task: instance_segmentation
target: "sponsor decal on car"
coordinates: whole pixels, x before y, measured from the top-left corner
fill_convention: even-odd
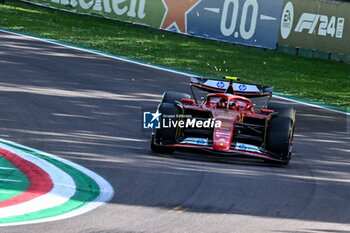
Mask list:
[[[208,143],[208,139],[203,138],[199,138],[189,137],[191,138],[187,138],[180,143],[185,144],[189,144],[200,145],[205,146],[209,145]]]
[[[260,91],[257,86],[253,85],[249,85],[245,84],[234,83],[233,85],[233,89],[236,91],[245,92],[258,92]],[[203,85],[210,87],[222,89],[227,89],[229,85],[229,82],[218,81],[212,80],[207,80]]]
[[[218,83],[217,81],[217,87],[220,88],[224,88],[225,87],[225,83],[223,81],[219,81]]]
[[[252,145],[248,144],[240,143],[237,142],[235,146],[236,151],[237,150],[246,151],[253,152],[257,152],[257,153],[261,152],[259,148],[259,147]]]
[[[247,90],[247,86],[245,84],[241,84],[240,86],[239,84],[239,90],[243,92]]]

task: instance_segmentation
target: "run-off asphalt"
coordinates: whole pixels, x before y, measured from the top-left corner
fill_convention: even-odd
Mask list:
[[[188,77],[38,41],[0,32],[0,103],[1,107],[0,134],[7,135],[6,139],[63,157],[89,168],[107,179],[114,187],[115,195],[110,203],[89,213],[62,221],[6,228],[6,232],[195,232],[275,232],[350,231],[350,155],[349,116],[300,104],[292,103],[297,108],[297,117],[294,146],[294,155],[289,167],[269,166],[265,163],[239,159],[222,159],[199,154],[179,153],[163,157],[151,152],[149,146],[150,131],[142,131],[142,111],[155,109],[164,90],[175,90],[189,93]]]

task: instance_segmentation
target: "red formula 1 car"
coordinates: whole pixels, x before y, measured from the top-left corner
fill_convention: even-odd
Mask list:
[[[289,105],[273,103],[269,103],[272,96],[273,87],[267,87],[236,83],[240,79],[233,77],[224,77],[223,81],[204,78],[193,77],[190,85],[194,100],[188,94],[171,91],[164,92],[162,101],[158,107],[157,114],[162,114],[159,126],[152,131],[151,147],[153,151],[169,153],[178,150],[187,148],[227,155],[258,158],[287,165],[291,157],[296,110]],[[210,93],[199,103],[194,92],[195,87]],[[252,100],[263,99],[267,99],[259,109]]]

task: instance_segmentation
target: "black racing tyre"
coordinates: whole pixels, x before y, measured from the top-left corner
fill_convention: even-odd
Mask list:
[[[162,115],[163,120],[167,121],[172,120],[174,121],[178,119],[177,118],[176,116],[181,114],[181,110],[179,106],[176,106],[175,104],[164,102],[166,103],[161,103],[158,108]],[[175,138],[176,128],[176,127],[171,126],[167,128],[163,128],[161,125],[161,128],[156,130],[156,139],[165,140],[171,140]]]
[[[177,101],[181,102],[182,99],[189,99],[192,97],[188,94],[174,91],[167,91],[163,93],[162,103],[175,103],[173,102]]]
[[[271,109],[275,111],[276,112],[278,112],[278,116],[285,117],[287,117],[293,121],[295,120],[295,110],[292,106],[287,104],[273,103],[269,103],[267,107],[269,109]]]
[[[285,158],[288,162],[289,161],[291,153],[290,148],[292,145],[292,136],[293,138],[292,132],[293,124],[292,120],[288,117],[282,117],[279,116],[271,118],[269,127],[268,128],[267,136],[266,149],[274,153],[281,155],[284,160]]]
[[[152,135],[151,145],[151,149],[156,152],[159,152],[172,153],[174,150],[161,145],[162,143],[165,144],[168,142],[174,141],[176,132],[176,128],[171,125],[166,128],[163,128],[161,123],[161,127],[160,129],[156,129],[154,135]],[[181,108],[172,103],[164,102],[159,105],[158,109],[162,114],[162,118],[166,120],[166,121],[173,120],[177,120],[177,115],[181,114]]]
[[[152,135],[151,142],[151,149],[153,152],[160,153],[166,153],[170,154],[174,152],[174,149],[165,147],[160,145],[156,143],[156,135]]]

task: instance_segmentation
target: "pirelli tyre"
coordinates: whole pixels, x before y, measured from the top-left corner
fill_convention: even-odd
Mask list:
[[[269,109],[271,109],[278,113],[278,116],[288,117],[290,119],[294,122],[295,120],[295,115],[296,111],[295,110],[292,106],[287,104],[273,103],[269,103],[267,107]]]
[[[161,124],[160,128],[155,130],[152,135],[151,146],[152,151],[162,153],[171,153],[175,150],[166,146],[166,145],[170,143],[175,141],[175,137],[177,128],[171,125],[166,128],[163,128],[162,121]],[[168,118],[165,120],[176,120],[176,118],[180,113],[181,115],[181,108],[175,104],[166,102],[162,102],[158,107],[159,112],[162,113],[162,118],[164,117]]]
[[[154,135],[156,134],[152,135],[151,142],[151,150],[154,152],[159,153],[163,153],[172,154],[174,151],[174,149],[158,144],[160,142],[157,142],[156,135]]]
[[[279,116],[271,118],[270,123],[268,129],[267,136],[266,149],[276,154],[281,155],[281,157],[285,162],[282,164],[288,164],[291,157],[293,138],[293,121],[289,117],[283,116]]]
[[[174,91],[167,91],[163,93],[162,103],[175,103],[175,101],[181,102],[182,99],[189,99],[192,97],[188,94]]]

